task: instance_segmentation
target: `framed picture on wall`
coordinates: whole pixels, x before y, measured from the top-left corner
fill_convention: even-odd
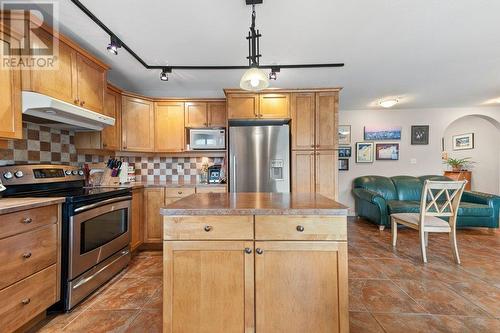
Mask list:
[[[374,143],[370,142],[357,142],[356,145],[356,163],[373,163],[374,147]]]
[[[339,171],[348,171],[349,169],[349,159],[339,159],[338,161],[339,165],[338,167]]]
[[[401,136],[402,128],[401,126],[364,126],[364,140],[401,140]]]
[[[397,143],[377,143],[376,146],[376,160],[399,160],[399,144]]]
[[[351,126],[349,125],[339,125],[338,128],[338,140],[339,145],[349,145],[351,142]]]
[[[411,145],[428,145],[429,143],[429,126],[427,125],[413,125],[415,126],[411,126]]]
[[[339,147],[338,152],[338,157],[341,158],[348,158],[352,156],[352,150],[350,146],[348,147]]]
[[[456,135],[452,137],[453,149],[454,150],[462,150],[473,149],[474,147],[474,133],[470,133],[466,134]]]

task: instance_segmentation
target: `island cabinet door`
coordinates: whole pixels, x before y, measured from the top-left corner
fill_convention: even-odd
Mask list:
[[[286,241],[282,242],[255,242],[255,283],[256,333],[273,333],[284,332],[291,333],[314,332],[319,333],[348,332],[347,256],[347,244],[343,242],[326,242],[322,241],[306,242],[299,241],[295,242]]]
[[[186,333],[255,332],[254,323],[254,265],[253,242],[249,241],[164,241],[164,248],[163,333]]]

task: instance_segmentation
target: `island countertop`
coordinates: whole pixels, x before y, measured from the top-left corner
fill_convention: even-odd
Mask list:
[[[190,215],[336,215],[347,216],[347,207],[322,195],[314,193],[208,193],[206,194],[194,194],[166,206],[160,209],[160,213],[165,216]]]

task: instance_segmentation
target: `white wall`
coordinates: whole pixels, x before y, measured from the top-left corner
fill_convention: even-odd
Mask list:
[[[469,115],[480,115],[488,117],[500,122],[500,107],[479,107],[475,108],[458,108],[450,109],[446,108],[432,109],[410,109],[400,110],[396,109],[368,110],[358,110],[340,111],[339,125],[351,125],[352,138],[351,143],[353,155],[350,159],[350,171],[339,171],[339,201],[351,207],[350,213],[354,213],[354,201],[351,194],[352,182],[354,178],[365,175],[380,175],[384,176],[407,175],[418,176],[428,174],[441,174],[445,168],[442,163],[441,156],[441,140],[448,125],[457,119]],[[363,140],[363,128],[370,125],[382,125],[386,126],[397,125],[402,126],[402,138],[399,142],[400,146],[400,159],[396,161],[375,161],[370,164],[355,164],[355,143]],[[430,125],[429,145],[410,145],[411,125]],[[498,144],[491,141],[489,145],[492,149],[498,149]],[[410,159],[416,159],[416,164],[411,164]]]
[[[472,176],[472,190],[495,194],[499,194],[499,171],[500,146],[495,143],[500,143],[500,130],[488,120],[478,116],[467,116],[458,119],[449,126],[445,131],[445,146],[449,156],[455,158],[462,158],[469,157],[476,163],[471,166]],[[455,135],[470,133],[474,133],[474,149],[466,150],[453,151],[452,146],[452,137]]]

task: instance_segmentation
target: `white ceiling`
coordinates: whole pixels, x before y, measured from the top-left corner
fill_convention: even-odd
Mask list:
[[[334,68],[282,70],[273,86],[283,88],[308,87],[344,87],[341,96],[341,110],[375,108],[378,97],[401,96],[401,102],[396,108],[453,107],[475,106],[500,95],[500,1],[486,0],[363,0],[351,1],[329,0],[264,0],[264,5],[257,5],[257,27],[262,31],[261,48],[263,64],[283,64],[333,62],[345,62],[345,68]],[[105,0],[80,0],[87,7],[149,64],[160,65],[246,65],[247,51],[246,36],[250,22],[250,7],[245,5],[245,0]],[[222,97],[224,88],[238,87],[242,71],[175,71],[168,82],[160,82],[158,71],[147,71],[122,49],[116,57],[104,51],[110,39],[101,29],[68,0],[59,1],[59,29],[112,66],[108,80],[124,89],[151,96],[186,97]]]

